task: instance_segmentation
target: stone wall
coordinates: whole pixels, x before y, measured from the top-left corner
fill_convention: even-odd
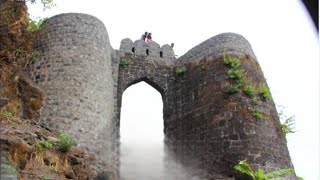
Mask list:
[[[173,61],[168,58],[163,58],[156,56],[148,55],[144,53],[136,54],[132,52],[127,52],[123,53],[122,49],[120,47],[120,59],[118,75],[117,107],[117,115],[116,122],[114,126],[116,136],[115,141],[118,142],[120,138],[119,130],[121,123],[120,119],[122,96],[124,91],[129,87],[134,84],[144,81],[156,89],[161,94],[164,106],[163,112],[164,116],[164,124],[172,112],[174,102],[173,101],[174,94],[173,89],[174,80],[172,79]],[[114,164],[116,164],[119,171],[119,156],[116,156]],[[118,153],[120,149],[119,144],[116,144],[115,148]],[[124,65],[124,62],[130,62],[129,65]],[[119,172],[116,172],[117,176],[119,175]],[[136,52],[140,52],[138,48]],[[148,46],[151,50],[150,46]]]
[[[233,168],[240,160],[247,160],[255,168],[261,168],[268,172],[274,170],[293,167],[291,163],[284,135],[281,130],[276,109],[272,100],[264,99],[258,95],[248,96],[241,90],[237,93],[232,94],[228,92],[228,87],[236,81],[230,78],[228,74],[229,67],[224,64],[224,56],[236,57],[241,60],[241,65],[238,69],[243,70],[245,76],[244,83],[251,83],[257,90],[261,84],[266,84],[263,74],[249,44],[242,36],[234,34],[226,33],[214,37],[194,48],[177,60],[178,67],[185,67],[186,71],[183,75],[177,76],[175,86],[176,100],[176,108],[174,112],[176,120],[166,127],[166,134],[172,142],[169,144],[180,161],[191,168],[198,168],[206,170],[209,173],[200,175],[207,179],[214,179],[218,174],[226,176],[224,178],[237,176]],[[266,119],[260,119],[254,116],[255,109],[265,115]],[[220,45],[215,44],[224,42]],[[292,175],[291,179],[295,179]],[[255,102],[257,99],[259,103]]]
[[[179,58],[178,57],[176,65],[181,65],[189,63],[196,63],[201,60],[204,59],[212,59],[219,58],[223,52],[223,51],[227,51],[233,55],[236,56],[247,54],[254,58],[256,58],[254,53],[249,43],[243,36],[233,33],[223,33],[218,35],[217,35],[203,42],[190,50],[185,54]]]
[[[160,45],[153,41],[149,44],[147,44],[142,40],[136,40],[134,43],[131,39],[127,38],[128,39],[124,39],[121,41],[120,50],[120,55],[123,56],[127,53],[131,53],[137,56],[147,56],[160,59],[162,58],[172,60],[174,60],[175,56],[174,57],[174,52],[171,46],[167,45],[169,44],[163,45],[160,49]]]
[[[119,134],[122,93],[130,86],[144,80],[161,93],[164,106],[163,112],[165,140],[170,153],[176,161],[181,163],[195,175],[205,179],[226,179],[237,176],[232,167],[240,160],[246,159],[256,168],[261,168],[267,171],[272,170],[292,167],[284,136],[281,130],[276,110],[272,100],[262,99],[259,95],[249,96],[241,90],[237,93],[232,94],[228,93],[228,87],[236,81],[228,76],[228,68],[223,62],[223,56],[235,57],[241,60],[240,69],[244,71],[246,77],[245,81],[250,82],[256,87],[266,83],[259,65],[248,41],[240,35],[229,33],[222,34],[209,39],[189,51],[175,61],[173,49],[168,45],[160,46],[155,42],[146,45],[141,39],[134,42],[128,38],[121,41],[120,50],[113,50],[110,45],[107,32],[102,22],[92,16],[80,14],[64,14],[48,19],[42,29],[43,33],[37,41],[36,48],[41,54],[41,59],[32,61],[29,68],[32,77],[45,94],[46,98],[45,104],[41,111],[40,122],[62,132],[66,132],[76,139],[78,146],[86,148],[97,156],[96,166],[100,172],[107,171],[111,172],[111,178],[119,180]],[[256,118],[253,114],[254,109],[264,114],[268,118],[264,119]],[[182,67],[187,69],[183,72],[175,71]],[[254,98],[258,99],[261,103],[253,103]]]
[[[108,138],[111,137],[109,127],[114,115],[114,104],[115,104],[113,92],[114,84],[112,77],[112,68],[111,63],[113,50],[110,45],[108,35],[106,29],[101,21],[92,16],[81,14],[63,14],[47,19],[40,31],[41,36],[36,40],[35,49],[41,54],[40,59],[35,59],[30,63],[29,70],[31,75],[37,86],[41,88],[45,94],[45,104],[41,111],[41,117],[40,122],[60,132],[68,133],[71,137],[76,139],[77,145],[86,149],[97,156],[97,161],[109,161],[110,157],[102,156],[103,151],[109,147]]]

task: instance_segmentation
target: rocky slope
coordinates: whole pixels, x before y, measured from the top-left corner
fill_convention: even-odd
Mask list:
[[[62,152],[56,147],[44,147],[40,145],[44,142],[55,142],[59,141],[58,134],[47,128],[35,124],[30,121],[18,119],[19,118],[9,117],[10,115],[2,113],[0,116],[0,131],[1,153],[1,179],[13,179],[34,180],[38,179],[42,180],[57,179],[91,179],[94,175],[94,170],[89,165],[90,161],[95,157],[90,157],[82,150],[73,146],[69,152]]]

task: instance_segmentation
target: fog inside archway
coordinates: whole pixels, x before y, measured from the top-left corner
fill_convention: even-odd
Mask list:
[[[162,179],[158,176],[162,176],[164,169],[163,159],[164,160],[163,142],[164,138],[163,129],[163,118],[162,114],[163,106],[161,94],[144,82],[131,86],[123,93],[122,100],[120,132],[120,169],[121,179]]]
[[[155,89],[146,83],[142,82],[131,86],[123,93],[122,100],[120,128],[120,176],[122,180],[172,180],[184,179],[193,180],[200,180],[200,178],[190,175],[179,163],[175,161],[167,154],[167,150],[164,145],[164,135],[163,131],[164,127],[163,114],[163,104],[161,94]]]

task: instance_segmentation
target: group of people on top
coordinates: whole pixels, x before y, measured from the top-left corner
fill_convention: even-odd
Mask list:
[[[149,32],[150,33],[146,32],[141,36],[141,40],[143,40],[143,41],[147,43],[145,44],[150,44],[152,41],[151,33]]]
[[[146,44],[150,44],[152,41],[151,33],[149,32],[150,33],[146,32],[143,34],[142,33],[141,40],[143,40]],[[171,48],[175,47],[174,46],[174,43],[171,43]]]

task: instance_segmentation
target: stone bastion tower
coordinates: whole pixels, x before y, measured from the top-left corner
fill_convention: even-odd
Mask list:
[[[35,47],[41,54],[40,59],[32,61],[29,66],[29,71],[34,81],[45,92],[45,103],[41,110],[39,121],[49,127],[62,132],[66,132],[76,139],[77,146],[85,148],[91,153],[97,155],[94,164],[100,174],[106,171],[115,179],[119,179],[119,136],[121,101],[123,92],[130,86],[141,81],[145,81],[161,93],[163,102],[163,111],[165,142],[172,156],[187,168],[200,170],[198,174],[194,174],[204,179],[241,179],[242,177],[233,170],[233,166],[240,160],[246,159],[255,168],[261,168],[266,171],[293,167],[289,155],[284,134],[282,133],[275,105],[268,95],[268,91],[265,79],[249,43],[244,37],[233,33],[226,33],[215,36],[194,47],[178,59],[174,59],[174,53],[169,45],[160,46],[154,42],[147,45],[141,40],[133,41],[129,39],[122,40],[119,50],[114,50],[111,46],[106,28],[101,21],[90,15],[72,13],[59,15],[48,19],[41,28],[42,33],[36,39]],[[290,179],[296,179],[293,175]],[[249,91],[250,86],[253,92]]]

